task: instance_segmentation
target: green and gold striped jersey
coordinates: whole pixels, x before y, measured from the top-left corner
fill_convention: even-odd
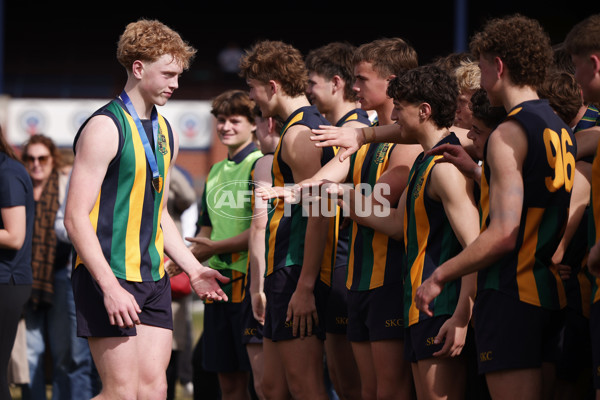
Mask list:
[[[129,281],[138,282],[157,281],[164,276],[164,255],[163,232],[161,226],[164,190],[158,192],[151,187],[152,175],[135,122],[120,99],[117,98],[95,112],[92,116],[105,115],[113,120],[119,131],[119,144],[117,154],[109,165],[96,202],[89,217],[98,238],[103,253],[116,277]],[[155,154],[160,175],[165,177],[172,159],[173,149],[173,135],[170,125],[162,116],[158,115],[159,129],[157,143],[153,143],[151,121],[142,121]],[[87,120],[79,130],[74,142],[74,150],[79,139]],[[82,261],[77,255],[74,262],[75,268],[82,264]]]
[[[533,100],[522,103],[509,112],[506,118],[517,121],[523,128],[528,140],[528,151],[522,170],[524,195],[517,241],[513,250],[488,267],[478,272],[478,290],[492,289],[500,291],[528,304],[549,309],[560,309],[566,305],[565,291],[557,271],[551,260],[564,231],[567,219],[574,176],[576,148],[576,143],[571,130],[553,111],[546,100]],[[481,207],[482,231],[486,229],[490,222],[489,197],[489,184],[492,172],[484,160],[481,187]]]

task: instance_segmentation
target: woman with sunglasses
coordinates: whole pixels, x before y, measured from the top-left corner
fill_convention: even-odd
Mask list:
[[[31,251],[34,211],[33,188],[26,170],[17,158],[12,148],[5,139],[0,128],[0,196],[0,328],[0,385],[0,400],[11,399],[7,378],[7,369],[17,331],[18,323],[22,316],[25,305],[30,296],[32,282],[31,259]]]
[[[35,203],[35,216],[33,230],[31,267],[33,272],[33,286],[30,300],[26,309],[27,354],[30,373],[30,384],[23,387],[23,399],[45,398],[46,391],[44,354],[47,342],[52,360],[52,385],[53,399],[70,399],[80,395],[86,398],[92,398],[92,377],[93,365],[90,351],[85,339],[76,336],[75,308],[71,282],[70,243],[58,239],[54,227],[57,212],[65,197],[68,175],[68,169],[59,150],[51,138],[41,134],[35,134],[23,145],[22,158],[33,185],[33,196]]]

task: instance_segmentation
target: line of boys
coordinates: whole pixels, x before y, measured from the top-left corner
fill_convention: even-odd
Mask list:
[[[563,309],[566,303],[564,288],[551,259],[564,231],[575,174],[576,143],[570,127],[558,118],[546,102],[538,100],[536,89],[542,85],[552,55],[549,39],[537,22],[519,15],[491,21],[471,41],[471,52],[478,57],[482,75],[481,86],[485,89],[492,104],[503,106],[509,115],[495,130],[486,143],[481,181],[482,233],[464,251],[440,264],[415,292],[417,309],[434,316],[439,295],[453,279],[478,270],[478,293],[475,301],[474,320],[480,372],[485,373],[492,398],[547,398],[553,394],[553,363],[557,361],[558,335],[563,322]],[[572,31],[564,43],[571,54],[577,70],[575,74],[587,102],[597,100],[592,91],[598,89],[598,50],[593,40],[598,37],[598,15]],[[362,143],[387,140],[398,141],[409,128],[403,125],[394,132],[390,130],[335,132],[325,127],[314,132],[321,146],[338,145],[348,149],[343,156],[356,150]],[[401,103],[409,97],[410,91],[400,95],[401,111],[406,107]],[[593,273],[594,250],[593,246],[589,266]],[[598,206],[592,194],[592,209]],[[595,320],[592,312],[592,339]],[[405,216],[405,234],[409,233]],[[598,345],[591,344],[596,355]],[[506,320],[519,322],[507,325]],[[437,152],[444,155],[445,148]]]
[[[250,50],[242,62],[242,73],[250,87],[250,95],[266,118],[279,116],[286,122],[273,159],[273,182],[276,187],[312,179],[336,154],[330,145],[342,146],[341,160],[368,141],[420,143],[422,150],[407,180],[407,188],[392,215],[403,225],[386,224],[380,228],[391,236],[404,239],[407,262],[404,313],[409,324],[404,353],[411,362],[418,396],[444,396],[453,390],[449,362],[442,359],[422,365],[434,355],[426,348],[430,337],[438,349],[457,355],[465,340],[460,338],[473,312],[480,365],[493,398],[542,398],[551,387],[544,369],[552,362],[565,299],[563,286],[550,262],[565,226],[574,176],[576,145],[572,132],[537,95],[535,88],[541,84],[551,57],[550,41],[537,22],[519,15],[491,21],[471,41],[471,51],[479,60],[481,83],[493,105],[505,106],[508,117],[491,133],[484,148],[481,181],[482,231],[476,238],[461,206],[473,201],[471,183],[449,165],[435,164],[435,156],[424,152],[445,142],[460,143],[451,131],[458,91],[452,78],[435,66],[417,67],[385,80],[385,90],[394,100],[394,124],[349,129],[351,142],[339,138],[316,107],[311,106],[305,94],[305,66],[298,51],[281,42],[261,42]],[[152,276],[137,280],[131,273],[146,274],[145,269],[127,264],[120,280],[116,268],[103,260],[112,262],[106,238],[121,232],[115,223],[107,234],[98,231],[100,219],[87,222],[90,212],[102,212],[109,199],[101,188],[116,181],[105,180],[118,173],[112,158],[133,151],[116,138],[123,131],[153,138],[142,131],[154,132],[155,155],[146,153],[150,167],[153,156],[159,163],[159,176],[153,179],[140,171],[140,163],[130,158],[120,169],[132,168],[146,179],[130,182],[133,189],[141,188],[149,200],[168,191],[168,169],[177,152],[177,141],[163,117],[158,117],[159,128],[137,124],[136,107],[145,121],[156,118],[153,104],[163,104],[177,87],[177,78],[194,53],[175,35],[173,41],[184,54],[174,60],[168,53],[124,62],[129,74],[126,90],[104,115],[135,115],[121,120],[96,117],[79,134],[72,185],[67,206],[66,225],[79,256],[77,266],[84,265],[90,273],[85,284],[94,299],[78,291],[78,324],[95,322],[92,331],[79,333],[92,338],[92,351],[104,384],[100,397],[119,392],[135,396],[143,391],[149,399],[163,394],[165,387],[160,371],[167,359],[156,346],[139,346],[150,334],[168,345],[168,321],[161,315],[163,329],[149,328],[154,317],[144,298],[130,295],[137,282],[163,282],[162,229],[167,239],[174,230],[159,196],[149,207],[155,211],[142,226],[157,226],[157,216],[164,226],[151,232]],[[264,332],[264,391],[266,398],[327,398],[321,376],[326,314],[320,303],[329,297],[338,228],[317,212],[304,218],[298,206],[290,217],[277,207],[267,222],[265,292],[267,297]],[[600,98],[600,49],[584,42],[586,37],[598,38],[598,16],[593,16],[587,25],[578,25],[566,40],[566,49],[573,54],[577,78],[588,101]],[[165,249],[192,278],[192,284],[200,296],[219,300],[228,298],[215,282],[228,280],[196,263],[180,242],[165,241]],[[104,320],[96,320],[80,306],[85,302],[103,305],[109,311]],[[591,271],[598,271],[600,246],[593,245],[588,262]],[[423,228],[444,238],[444,244],[454,242],[453,252],[430,237],[420,237]],[[600,162],[593,163],[591,215],[597,215],[594,184]],[[99,156],[97,142],[106,134],[115,139]],[[111,325],[123,330],[108,336],[129,336],[122,339],[98,337]],[[270,381],[272,371],[285,371],[285,381]],[[479,271],[475,301],[470,278]],[[153,366],[144,361],[157,354],[162,362]],[[377,381],[376,398],[397,394],[381,391]],[[145,154],[134,137],[135,157]],[[133,110],[129,106],[127,93],[132,94]],[[286,71],[273,67],[282,61]],[[505,325],[505,321],[517,318],[516,324]],[[592,305],[592,333],[596,322]],[[449,286],[463,276],[461,285]],[[135,325],[142,338],[135,340]],[[106,351],[115,356],[106,358],[100,354]],[[453,292],[442,301],[439,294]],[[434,211],[440,218],[428,219]]]

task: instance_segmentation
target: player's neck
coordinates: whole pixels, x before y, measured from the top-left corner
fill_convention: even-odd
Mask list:
[[[131,101],[140,119],[150,119],[152,110],[155,104],[146,101],[140,92],[137,86],[127,84],[124,89]]]
[[[237,146],[228,146],[228,159],[232,159],[239,153],[247,146],[252,142],[252,137],[250,137],[246,142],[238,144]]]
[[[504,90],[503,95],[503,103],[505,108],[507,112],[511,110],[518,105],[526,101],[535,100],[540,99],[535,89],[530,86],[511,86]]]
[[[585,114],[588,108],[586,105],[582,105],[579,109],[579,110],[577,114],[570,124],[571,128],[574,129],[581,119]]]
[[[343,101],[335,104],[330,111],[325,114],[325,118],[333,125],[335,125],[342,118],[346,115],[353,110],[357,108],[355,103],[351,102]]]
[[[418,140],[422,147],[424,151],[428,151],[441,141],[445,137],[450,134],[449,129],[445,128],[438,128],[432,125],[419,135]]]
[[[386,101],[379,106],[374,108],[377,113],[379,125],[390,125],[395,122],[391,119],[391,113],[394,106],[392,99],[387,99],[390,101]]]
[[[285,120],[297,110],[303,107],[310,106],[310,103],[304,94],[296,97],[286,97],[285,100],[281,104],[280,112],[277,114]]]

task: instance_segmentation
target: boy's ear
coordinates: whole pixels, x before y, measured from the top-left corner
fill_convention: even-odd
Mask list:
[[[142,77],[144,66],[143,62],[141,60],[137,60],[133,62],[132,67],[132,73],[137,79],[141,79]]]
[[[269,82],[268,83],[272,93],[274,94],[278,92],[280,88],[279,84],[274,80],[269,80]]]
[[[600,73],[600,54],[593,53],[590,55],[590,59],[594,66],[594,72],[596,73]]]
[[[419,105],[419,116],[421,119],[425,119],[430,116],[432,111],[431,107],[429,103],[424,102]]]
[[[500,57],[494,57],[494,63],[496,67],[497,72],[497,76],[498,78],[502,75],[505,70],[505,65],[503,61]]]

